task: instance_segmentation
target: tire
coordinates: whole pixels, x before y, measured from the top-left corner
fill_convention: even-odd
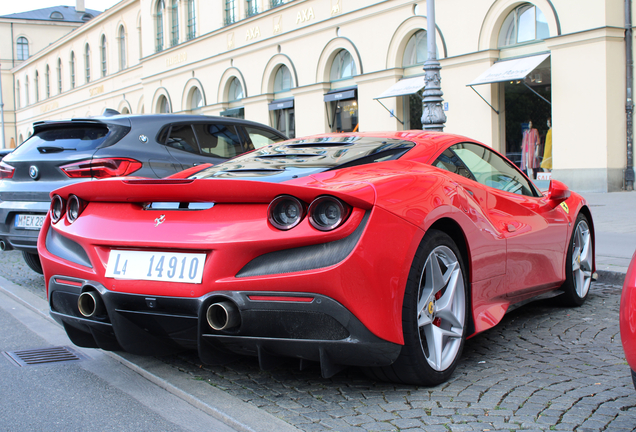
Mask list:
[[[561,288],[563,292],[558,298],[564,306],[581,306],[587,298],[591,282],[593,259],[593,249],[592,238],[587,217],[583,214],[579,214],[576,220],[572,236],[568,244],[568,251],[566,257],[566,279]]]
[[[39,256],[37,253],[32,253],[24,251],[22,252],[23,258],[28,266],[34,271],[39,274],[43,274],[43,272]]]
[[[466,337],[468,314],[468,286],[464,262],[458,248],[450,237],[441,231],[429,230],[422,241],[412,263],[405,291],[402,314],[404,342],[400,355],[392,365],[368,369],[369,375],[375,379],[399,382],[409,384],[431,386],[440,384],[448,380],[456,367],[461,356]]]

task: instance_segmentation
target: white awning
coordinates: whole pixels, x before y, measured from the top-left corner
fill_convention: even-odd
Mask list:
[[[416,77],[408,78],[400,80],[385,91],[379,96],[374,98],[375,100],[385,98],[409,95],[413,94],[417,92],[422,89],[425,85],[425,76],[418,76]]]
[[[471,86],[509,81],[522,80],[531,72],[536,68],[546,59],[550,56],[550,53],[508,60],[499,61],[493,65],[467,86]]]

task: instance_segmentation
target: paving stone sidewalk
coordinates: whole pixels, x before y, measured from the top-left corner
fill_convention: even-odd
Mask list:
[[[270,372],[260,371],[256,359],[246,358],[229,366],[211,367],[201,365],[196,356],[177,356],[163,359],[178,369],[253,404],[306,431],[334,430],[339,431],[515,431],[520,430],[631,431],[636,429],[636,395],[620,342],[618,319],[620,286],[593,284],[587,304],[575,309],[556,307],[548,300],[527,305],[507,315],[498,326],[467,341],[461,363],[450,381],[438,387],[424,388],[371,381],[357,368],[350,368],[330,379],[321,379],[318,367],[299,372],[294,362]]]

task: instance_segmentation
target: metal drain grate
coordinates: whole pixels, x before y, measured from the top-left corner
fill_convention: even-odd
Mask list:
[[[86,357],[69,347],[62,346],[60,347],[51,347],[35,349],[6,352],[2,353],[20,367],[26,366],[53,363],[83,360]]]

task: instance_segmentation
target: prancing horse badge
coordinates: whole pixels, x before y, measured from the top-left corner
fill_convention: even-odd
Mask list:
[[[156,227],[161,224],[165,221],[165,215],[161,215],[161,216],[155,219],[155,227]]]

